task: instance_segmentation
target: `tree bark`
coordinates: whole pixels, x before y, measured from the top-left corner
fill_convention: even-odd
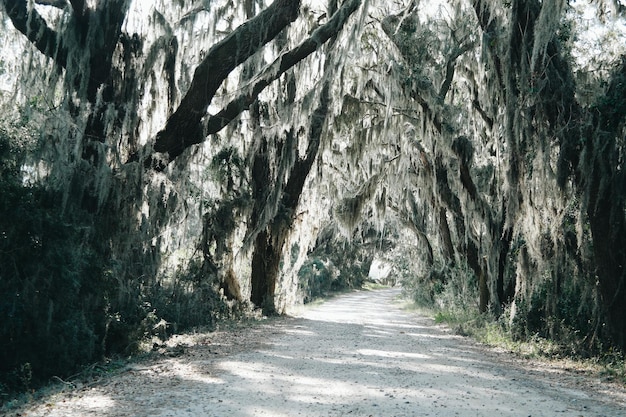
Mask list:
[[[267,230],[263,230],[257,236],[255,240],[255,247],[252,259],[251,290],[251,294],[250,301],[256,306],[262,308],[264,314],[272,315],[276,313],[274,298],[277,277],[279,272],[280,255],[283,249],[272,246],[271,238],[268,234]]]
[[[276,308],[274,300],[276,285],[280,271],[280,261],[285,243],[292,225],[303,188],[317,155],[330,101],[330,82],[325,80],[320,96],[320,103],[311,116],[311,126],[309,132],[309,140],[306,154],[302,157],[298,157],[291,170],[283,191],[280,205],[281,211],[274,216],[266,227],[261,230],[255,238],[255,245],[252,262],[252,288],[251,301],[257,306],[262,308],[266,314],[275,314]],[[259,225],[253,225],[253,229],[259,229]],[[263,187],[268,187],[269,183],[264,183]],[[257,216],[256,221],[263,221]]]
[[[624,162],[618,156],[624,152],[624,144],[620,142],[626,117],[626,57],[622,57],[622,63],[613,74],[606,93],[593,108],[593,125],[595,130],[587,133],[583,164],[580,177],[583,181],[579,186],[585,187],[588,197],[587,210],[593,241],[593,246],[601,294],[609,317],[610,333],[616,344],[626,350],[626,310],[624,306],[626,298],[626,173],[620,165]]]
[[[447,217],[447,211],[445,207],[441,206],[438,211],[438,218],[439,234],[443,244],[442,249],[445,260],[453,264],[455,261],[454,253],[455,253],[448,222]]]
[[[481,269],[478,276],[479,282],[479,313],[486,313],[488,309],[489,303],[489,289],[487,283],[487,279],[486,274],[484,269]]]
[[[591,196],[588,210],[590,222],[590,226],[594,244],[594,252],[597,269],[599,285],[604,305],[608,314],[610,335],[616,344],[622,349],[626,348],[626,310],[624,306],[626,299],[626,229],[623,218],[623,207],[621,213],[615,213],[611,192],[606,190],[602,192],[597,191],[599,178],[594,180],[594,190],[590,191],[597,194]]]

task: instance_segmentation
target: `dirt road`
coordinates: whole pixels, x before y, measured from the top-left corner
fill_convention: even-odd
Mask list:
[[[127,371],[99,384],[52,397],[44,403],[21,410],[21,416],[211,416],[238,417],[261,416],[461,416],[535,417],[544,416],[625,417],[626,411],[623,392],[608,392],[603,385],[582,376],[531,366],[506,354],[494,352],[432,324],[431,320],[403,310],[395,299],[400,290],[388,290],[359,292],[338,297],[316,307],[303,309],[297,317],[272,320],[254,329],[198,335],[185,349],[168,351],[173,357],[164,357],[154,362],[131,366]]]

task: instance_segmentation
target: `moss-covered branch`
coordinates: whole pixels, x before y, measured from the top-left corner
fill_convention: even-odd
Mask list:
[[[207,108],[220,84],[232,70],[274,37],[295,18],[292,2],[278,1],[249,22],[255,22],[248,27],[241,27],[223,41],[213,47],[196,71],[191,87],[178,108],[168,121],[164,130],[157,135],[154,151],[162,155],[149,155],[144,164],[157,170],[162,170],[188,147],[203,142],[207,136],[218,132],[250,106],[264,89],[284,73],[310,55],[339,33],[349,18],[361,5],[362,0],[349,0],[326,23],[315,30],[310,37],[293,49],[282,55],[271,64],[235,99],[226,105],[221,111],[207,119],[203,126],[201,120],[205,117]],[[246,40],[245,46],[251,42],[259,47],[245,47],[243,52],[239,51],[242,40]],[[253,31],[265,32],[253,35]],[[234,34],[241,30],[243,34]],[[237,53],[231,54],[234,49]]]
[[[247,86],[242,94],[228,104],[218,113],[208,118],[204,132],[205,136],[218,132],[251,105],[262,91],[272,82],[277,79],[285,72],[310,55],[331,38],[337,35],[352,14],[358,9],[362,0],[350,0],[342,6],[340,10],[334,14],[328,22],[315,30],[312,35],[295,48],[280,56],[259,75],[253,83]]]
[[[297,18],[301,0],[277,0],[260,13],[240,26],[224,39],[213,46],[196,69],[190,86],[177,109],[169,118],[164,129],[158,133],[154,145],[154,152],[161,154],[161,159],[150,154],[145,164],[161,170],[189,147],[205,140],[201,121],[218,88],[232,71],[274,38],[286,27]]]
[[[15,28],[27,37],[32,44],[41,52],[46,56],[54,60],[60,67],[65,68],[67,64],[67,49],[63,43],[58,33],[49,27],[45,19],[33,8],[28,6],[27,0],[3,0],[4,7]]]

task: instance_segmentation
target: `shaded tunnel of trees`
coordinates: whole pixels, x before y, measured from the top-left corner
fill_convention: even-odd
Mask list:
[[[517,338],[546,337],[563,343],[573,353],[587,355],[626,347],[626,173],[626,50],[622,45],[597,56],[590,56],[589,25],[617,44],[626,44],[615,23],[626,20],[625,8],[618,1],[458,0],[446,1],[279,0],[143,2],[127,0],[80,1],[1,0],[0,75],[0,211],[0,393],[22,390],[55,375],[67,375],[105,356],[136,351],[141,340],[206,325],[256,306],[268,314],[282,314],[291,306],[331,291],[361,285],[374,258],[393,264],[392,274],[418,302],[441,306],[461,306],[504,323]],[[593,11],[593,24],[584,25],[583,8]]]

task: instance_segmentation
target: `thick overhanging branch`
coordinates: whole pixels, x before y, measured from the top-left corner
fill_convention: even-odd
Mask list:
[[[60,67],[65,68],[67,63],[67,50],[60,37],[56,31],[50,28],[44,18],[33,8],[29,8],[27,0],[3,0],[5,9],[15,28],[27,37],[32,44],[41,52],[46,56],[54,60]]]
[[[153,152],[162,154],[160,159],[151,154],[145,164],[161,170],[190,146],[200,143],[205,139],[201,123],[202,118],[206,115],[206,111],[218,88],[232,71],[274,38],[286,27],[297,18],[301,0],[276,0],[258,15],[241,25],[228,36],[213,46],[196,69],[189,89],[176,110],[168,120],[164,129],[157,134]]]
[[[273,81],[277,79],[285,72],[310,55],[331,38],[337,35],[352,14],[361,5],[361,0],[350,0],[342,6],[340,10],[334,14],[328,22],[314,31],[310,37],[293,49],[282,55],[266,68],[261,75],[257,77],[255,81],[246,87],[245,92],[232,101],[219,112],[207,119],[204,131],[205,136],[218,132],[250,106],[257,98],[260,93]]]
[[[35,0],[35,3],[40,5],[56,7],[56,8],[63,9],[67,6],[67,2],[64,0]]]
[[[193,82],[187,95],[177,110],[168,121],[165,129],[157,135],[157,140],[154,148],[155,152],[164,154],[160,158],[155,155],[150,155],[145,162],[146,166],[159,170],[163,169],[187,148],[205,140],[208,135],[217,133],[249,107],[265,88],[287,71],[317,50],[324,44],[339,33],[349,18],[361,6],[362,0],[349,0],[330,18],[328,22],[315,30],[310,37],[293,49],[282,55],[271,64],[250,84],[246,87],[244,92],[225,106],[221,111],[214,115],[210,116],[202,123],[207,107],[220,84],[234,67],[230,68],[227,74],[225,71],[219,83],[213,81],[214,87],[210,94],[204,94],[208,85],[200,87],[200,98]],[[212,61],[208,60],[213,50],[219,48],[219,43],[209,53],[203,63]],[[194,81],[198,78],[199,71],[195,70]],[[283,21],[285,27],[290,22]],[[180,126],[172,131],[176,125]],[[266,43],[271,40],[267,38]]]
[[[446,75],[445,79],[440,88],[439,96],[443,102],[451,86],[454,76],[456,65],[456,60],[462,55],[466,52],[470,50],[475,46],[474,42],[469,42],[455,48],[452,53],[447,62],[446,69]]]

